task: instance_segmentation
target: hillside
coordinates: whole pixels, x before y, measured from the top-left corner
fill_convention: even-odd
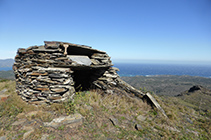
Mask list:
[[[196,110],[202,110],[206,112],[209,110],[211,110],[211,90],[207,89],[202,86],[198,85],[191,87],[190,89],[183,92],[180,94],[176,96],[184,101],[185,102],[190,104],[187,104],[187,106],[194,108]]]
[[[14,62],[14,60],[12,59],[0,59],[0,68],[8,67],[12,67],[12,66]]]
[[[64,103],[48,105],[36,106],[28,104],[22,101],[15,91],[15,81],[2,81],[0,84],[0,95],[10,95],[6,98],[1,98],[0,105],[0,138],[15,139],[25,139],[29,140],[46,139],[52,140],[53,139],[100,139],[105,140],[112,139],[208,139],[211,137],[211,121],[209,117],[210,111],[204,112],[198,111],[190,107],[186,107],[183,100],[177,97],[169,97],[153,95],[166,112],[168,119],[141,100],[136,98],[129,98],[124,96],[110,95],[102,95],[102,91],[91,91],[77,92],[73,101],[69,101]]]
[[[12,80],[16,78],[15,77],[14,74],[12,70],[8,70],[10,71],[0,71],[0,79],[8,79]]]
[[[211,78],[198,77],[194,76],[184,76],[166,75],[158,75],[156,76],[151,76],[149,77],[145,76],[127,77],[122,77],[122,79],[133,86],[138,89],[147,90],[151,91],[157,95],[164,95],[171,96],[175,96],[187,90],[193,86],[196,85],[201,85],[206,88],[209,89],[211,89]]]

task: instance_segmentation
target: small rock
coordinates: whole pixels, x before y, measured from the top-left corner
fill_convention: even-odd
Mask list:
[[[167,126],[168,130],[176,132],[181,132],[177,129],[169,126],[168,127]]]
[[[44,136],[43,134],[40,140],[47,140],[47,139],[49,135],[48,134],[44,134]]]
[[[64,116],[57,118],[53,119],[52,121],[48,123],[49,122],[44,123],[45,126],[50,126],[56,128],[57,128],[62,125],[64,125],[71,124],[69,125],[81,124],[83,120],[83,116],[81,114],[77,113],[75,114],[73,114],[68,116]]]
[[[26,49],[22,48],[19,48],[18,51],[19,54],[23,54],[26,53]]]
[[[2,94],[6,92],[8,90],[6,89],[2,89],[4,90],[0,91],[0,94]]]
[[[25,140],[30,134],[34,132],[34,129],[33,129],[29,131],[28,130],[25,134],[24,132],[23,139],[24,140]]]
[[[0,95],[0,101],[4,101],[3,102],[7,100],[10,96],[8,95]]]
[[[2,136],[1,135],[0,140],[6,140],[6,136]]]
[[[188,122],[191,124],[193,124],[193,121],[189,118],[186,119],[187,121]]]
[[[140,124],[136,124],[135,127],[136,130],[142,130],[143,129],[141,125]]]
[[[25,121],[26,123],[26,119],[20,119],[22,120],[18,120],[13,123],[12,126],[16,126],[24,123]]]
[[[51,91],[56,92],[66,92],[68,90],[65,88],[51,88]]]
[[[145,121],[146,117],[141,115],[140,114],[137,118],[137,120],[141,121]]]

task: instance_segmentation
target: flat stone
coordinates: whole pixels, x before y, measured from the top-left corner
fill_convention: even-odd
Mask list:
[[[22,124],[28,120],[24,119],[21,119],[19,120],[18,120],[13,123],[12,122],[12,126],[16,126]]]
[[[65,88],[51,88],[51,91],[56,92],[64,92],[68,90]]]
[[[33,70],[30,68],[25,68],[23,69],[18,69],[18,71],[23,72],[28,72]]]
[[[167,126],[167,129],[171,131],[178,132],[178,133],[181,132],[177,129],[173,127]]]
[[[66,57],[60,57],[58,58],[54,59],[56,60],[68,60],[68,58]]]
[[[100,77],[99,79],[98,77],[98,80],[107,81],[108,78],[104,77]]]
[[[50,100],[54,103],[59,103],[64,101],[67,100],[67,97],[63,97],[63,98],[55,100]]]
[[[37,78],[37,81],[48,83],[53,84],[58,84],[58,82],[57,81],[53,81],[49,79],[45,79]]]
[[[36,88],[36,90],[44,91],[48,91],[50,89],[48,88]]]
[[[43,101],[38,100],[40,101],[34,101],[30,100],[32,101],[28,102],[29,104],[40,105],[45,104],[47,101],[47,103],[51,101],[47,100]]]
[[[50,88],[64,88],[68,89],[72,88],[72,86],[68,85],[50,85]]]
[[[7,90],[8,89],[4,89],[0,91],[0,94],[2,94],[6,92]]]
[[[66,79],[68,80],[64,81],[63,85],[64,84],[67,85],[65,84],[70,84],[72,82],[73,85],[73,80],[71,79]]]
[[[110,68],[112,69],[108,69],[111,70],[120,71],[118,68],[114,67]]]
[[[109,74],[102,74],[105,76],[109,78],[117,78],[118,76],[117,75]]]
[[[35,55],[34,51],[30,50],[27,50],[27,54],[33,55],[34,53]]]
[[[186,118],[187,122],[190,122],[188,123],[193,124],[193,122],[190,118]]]
[[[52,74],[49,74],[49,77],[54,78],[63,78],[63,77],[67,78],[69,76],[65,74],[64,74],[50,73]]]
[[[92,64],[97,65],[100,63],[98,60],[94,59],[90,59],[92,63]]]
[[[90,66],[92,62],[88,56],[84,56],[74,55],[68,55],[67,57],[71,60],[75,62],[80,65]]]
[[[32,75],[30,76],[40,76],[38,75],[45,76],[49,74],[47,73],[40,73],[34,72],[30,74]]]
[[[75,113],[77,114],[73,114],[68,116],[64,116],[57,118],[54,119],[50,122],[45,122],[44,124],[45,126],[57,128],[62,125],[78,124],[81,124],[82,120],[83,122],[83,116],[81,114]]]
[[[140,114],[137,118],[137,120],[141,121],[145,121],[146,117],[141,115]]]
[[[37,62],[41,63],[50,63],[48,64],[52,63],[56,63],[55,62],[54,60],[45,60],[37,59],[33,59],[32,62],[37,63]],[[44,64],[42,64],[42,65],[43,65]]]
[[[34,132],[34,129],[33,129],[29,131],[28,130],[25,134],[24,132],[23,139],[24,140],[25,140],[30,134]]]
[[[48,49],[58,49],[60,44],[59,42],[49,41],[44,41],[45,45],[45,48]]]
[[[63,98],[60,96],[48,96],[48,99],[51,100],[58,100]]]
[[[135,129],[138,130],[142,130],[143,129],[141,125],[139,124],[135,124]]]
[[[110,63],[110,60],[106,59],[105,60],[101,60],[102,63]]]
[[[19,54],[23,54],[26,53],[26,49],[22,48],[19,48],[18,51]]]
[[[0,140],[6,140],[6,136],[0,136]]]
[[[3,102],[7,100],[10,96],[11,95],[2,95],[4,94],[0,95],[0,101],[4,101]]]
[[[33,49],[34,52],[47,52],[52,53],[59,52],[59,50],[55,49]]]
[[[149,98],[149,99],[156,108],[167,118],[168,118],[164,110],[163,109],[155,99],[150,93],[146,93],[146,95],[145,96]]]

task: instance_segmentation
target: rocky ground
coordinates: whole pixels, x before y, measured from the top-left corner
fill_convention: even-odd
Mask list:
[[[186,105],[183,100],[177,97],[163,97],[153,95],[166,112],[168,119],[167,119],[161,114],[152,108],[146,103],[139,99],[116,95],[103,95],[101,91],[95,91],[77,92],[73,101],[68,101],[64,103],[47,105],[36,106],[25,103],[20,97],[16,95],[15,88],[15,82],[5,80],[0,82],[0,93],[1,97],[0,106],[0,140],[9,139],[20,139],[35,140],[39,139],[44,140],[58,140],[63,139],[68,140],[77,139],[100,139],[104,140],[127,139],[143,139],[147,140],[154,139],[209,139],[211,136],[211,121],[209,115],[210,111],[205,112],[201,110],[197,110]]]

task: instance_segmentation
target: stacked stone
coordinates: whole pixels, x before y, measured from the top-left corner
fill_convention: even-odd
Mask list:
[[[23,100],[33,104],[49,103],[60,102],[73,97],[75,92],[75,88],[78,89],[85,88],[83,89],[87,90],[95,88],[101,89],[105,91],[105,93],[110,93],[128,91],[126,92],[141,94],[128,85],[122,81],[117,73],[120,70],[117,68],[111,67],[112,65],[110,58],[106,52],[100,51],[92,48],[88,46],[73,44],[64,42],[51,42],[45,41],[45,46],[33,46],[26,49],[18,49],[17,55],[15,58],[15,62],[13,67],[16,78],[16,87],[17,93],[21,96]],[[77,88],[80,86],[82,88]]]
[[[91,57],[92,65],[103,65],[107,66],[112,65],[110,58],[106,53],[102,54],[104,53],[94,53]]]
[[[119,69],[114,67],[111,67],[106,70],[102,71],[103,72],[102,75],[99,71],[98,74],[101,75],[97,80],[92,83],[98,88],[107,91],[105,92],[110,92],[109,88],[110,90],[113,87],[117,86],[118,82],[117,84],[117,78],[119,78],[119,74],[118,76],[117,71],[119,71]]]
[[[70,96],[74,94],[74,83],[71,75],[72,75],[73,71],[69,68],[58,68],[58,66],[63,65],[71,65],[72,61],[67,58],[64,54],[58,43],[54,43],[54,44],[42,46],[36,46],[30,47],[26,49],[19,49],[16,57],[15,58],[15,62],[13,67],[16,78],[16,88],[17,92],[22,98],[24,100],[30,103],[35,104],[58,102],[60,102],[72,97]]]

